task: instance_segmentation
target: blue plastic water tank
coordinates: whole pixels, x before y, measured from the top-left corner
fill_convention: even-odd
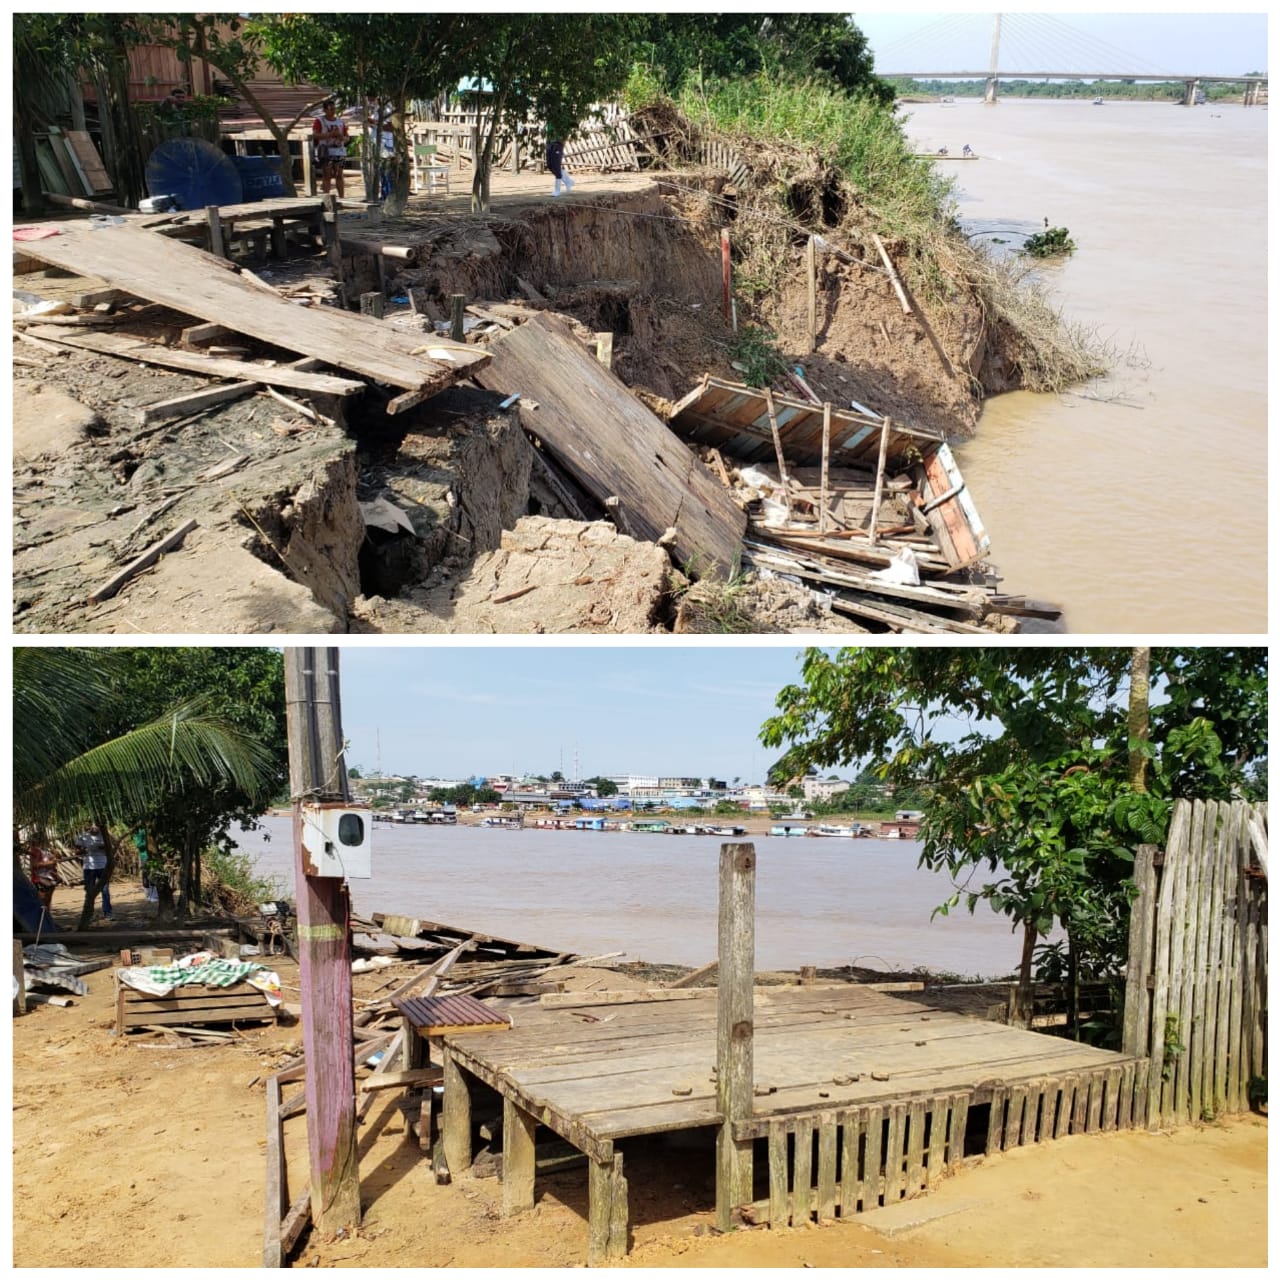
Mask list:
[[[219,148],[201,139],[175,138],[164,142],[151,153],[146,166],[145,179],[149,195],[175,195],[181,209],[194,210],[208,206],[240,203],[242,196],[242,185],[235,167]]]

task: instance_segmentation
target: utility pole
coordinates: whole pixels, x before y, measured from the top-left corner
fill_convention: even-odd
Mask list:
[[[341,876],[315,874],[315,862],[304,846],[304,807],[349,800],[348,778],[343,753],[337,648],[285,648],[285,680],[294,844],[298,950],[300,972],[312,1215],[319,1230],[329,1233],[358,1226],[361,1220],[354,1090],[352,988],[350,962],[350,904],[346,882]]]
[[[998,65],[1002,15],[997,13],[994,18],[989,75],[986,85],[984,101],[985,105],[997,105]]]

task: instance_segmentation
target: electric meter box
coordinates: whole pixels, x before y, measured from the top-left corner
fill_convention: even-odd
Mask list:
[[[341,878],[370,878],[372,874],[371,835],[371,809],[340,803],[304,805],[302,809],[302,842],[307,873],[315,876]]]

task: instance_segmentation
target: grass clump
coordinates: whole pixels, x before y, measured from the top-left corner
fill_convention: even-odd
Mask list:
[[[730,358],[741,373],[745,384],[758,389],[768,386],[788,372],[789,365],[777,345],[776,335],[761,325],[743,325],[728,344]]]
[[[1023,244],[1022,251],[1029,256],[1040,259],[1071,255],[1077,246],[1070,238],[1068,229],[1064,227],[1052,227],[1032,235]]]
[[[276,877],[266,877],[256,874],[252,858],[243,852],[212,846],[205,850],[201,863],[206,900],[238,915],[255,911],[259,904],[279,900],[286,896],[284,888]]]

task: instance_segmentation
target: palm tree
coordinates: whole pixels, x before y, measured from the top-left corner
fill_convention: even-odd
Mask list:
[[[181,703],[154,720],[115,734],[105,726],[128,721],[116,680],[121,669],[120,652],[110,649],[16,648],[13,655],[14,822],[18,825],[67,831],[95,822],[134,823],[182,781],[203,784],[231,782],[252,794],[260,791],[270,758],[263,746],[221,718],[207,714],[199,701]]]

